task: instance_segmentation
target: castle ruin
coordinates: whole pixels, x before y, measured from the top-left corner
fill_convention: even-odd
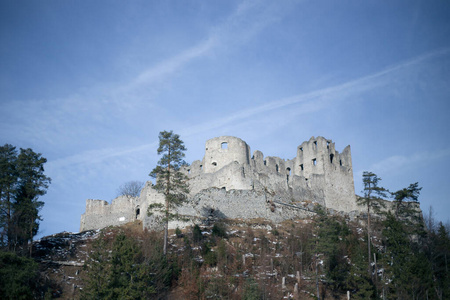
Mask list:
[[[326,209],[347,214],[357,210],[350,147],[349,145],[340,153],[335,149],[335,145],[331,140],[320,137],[312,137],[297,147],[295,158],[288,160],[270,156],[265,157],[261,151],[255,151],[251,157],[250,147],[241,139],[230,136],[222,136],[207,140],[205,148],[205,154],[202,160],[197,160],[183,170],[189,179],[190,192],[187,203],[178,208],[178,213],[190,221],[175,221],[168,224],[171,228],[186,226],[212,216],[233,219],[244,219],[263,218],[277,223],[287,219],[302,218],[314,214],[315,206],[320,205]],[[164,197],[152,188],[150,180],[142,190],[140,196],[136,198],[121,196],[113,200],[110,205],[107,201],[87,199],[86,204],[86,211],[81,217],[80,231],[101,228],[112,225],[118,225],[141,219],[145,228],[153,228],[157,221],[154,217],[147,216],[147,209],[150,203],[164,203]]]

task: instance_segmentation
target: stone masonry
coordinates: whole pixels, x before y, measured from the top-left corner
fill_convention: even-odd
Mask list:
[[[246,219],[263,218],[277,223],[287,219],[303,218],[311,215],[318,204],[330,210],[346,214],[359,210],[356,204],[350,146],[345,147],[341,154],[335,150],[335,144],[330,140],[320,137],[312,137],[297,147],[295,158],[288,160],[270,156],[265,157],[261,151],[255,151],[251,157],[250,147],[241,139],[229,136],[212,138],[206,142],[204,159],[192,162],[190,166],[183,169],[189,179],[190,192],[187,203],[178,209],[178,213],[189,221],[170,222],[170,228],[183,227],[210,217],[237,219]],[[109,204],[105,201],[87,199],[86,204],[86,211],[81,217],[81,231],[126,223],[137,219],[143,221],[143,226],[149,228],[157,227],[157,217],[148,217],[146,212],[149,204],[157,202],[164,202],[164,197],[152,188],[150,180],[142,190],[140,196],[136,198],[118,197]]]

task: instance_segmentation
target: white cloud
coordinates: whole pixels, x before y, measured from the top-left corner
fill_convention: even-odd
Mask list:
[[[250,118],[263,114],[291,106],[296,105],[295,110],[299,112],[298,114],[305,114],[322,110],[333,104],[335,105],[346,100],[349,96],[353,96],[382,86],[390,82],[390,78],[395,75],[395,72],[405,69],[437,56],[445,55],[449,53],[450,49],[442,49],[440,50],[431,52],[401,63],[389,67],[380,71],[342,84],[321,89],[306,93],[273,101],[241,111],[234,113],[214,121],[208,120],[207,122],[195,125],[182,130],[181,132],[183,136],[188,136],[197,134],[201,132],[211,131],[224,126],[241,121],[247,122]],[[278,123],[283,125],[283,122]]]
[[[273,101],[254,107],[228,115],[216,120],[210,120],[188,127],[182,129],[178,131],[183,137],[188,137],[209,132],[214,135],[218,129],[230,125],[236,126],[238,122],[249,122],[253,118],[272,112],[286,108],[296,111],[299,114],[306,114],[322,110],[345,101],[351,95],[356,95],[381,86],[389,82],[389,78],[397,71],[407,68],[436,56],[448,54],[450,49],[444,49],[437,51],[431,52],[408,61],[389,67],[384,70],[338,85]],[[89,164],[102,161],[107,158],[125,156],[132,153],[151,152],[150,148],[155,148],[157,144],[157,140],[153,142],[136,147],[125,148],[108,148],[85,152],[48,163],[53,167],[85,163]],[[401,168],[412,161],[421,159],[421,155],[428,158],[435,157],[437,153],[432,154],[424,153],[409,157],[393,156],[383,161],[371,166],[371,170],[376,171]],[[272,121],[273,126],[283,126],[284,122],[280,122]],[[288,108],[297,105],[294,109]]]
[[[450,155],[450,148],[446,149],[441,149],[433,152],[429,151],[419,152],[413,154],[409,156],[400,155],[396,155],[390,156],[382,160],[371,165],[368,170],[372,171],[378,174],[384,174],[403,173],[415,168],[422,168],[425,166],[436,163],[437,161],[447,159]],[[363,171],[359,171],[355,173],[357,174],[362,176]]]
[[[266,27],[272,23],[280,19],[285,13],[289,12],[289,5],[281,5],[269,4],[263,1],[243,1],[227,19],[222,23],[212,28],[208,36],[196,45],[182,51],[178,54],[155,65],[145,69],[128,83],[116,89],[114,93],[128,93],[142,86],[147,86],[165,79],[179,70],[192,61],[210,54],[215,50],[220,48],[225,49],[247,42],[251,38],[262,31]]]

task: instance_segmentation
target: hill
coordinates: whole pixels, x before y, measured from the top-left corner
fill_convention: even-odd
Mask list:
[[[168,257],[162,256],[162,238],[160,233],[143,230],[139,222],[76,234],[64,233],[44,238],[34,244],[34,258],[40,262],[41,272],[51,283],[53,297],[65,299],[91,298],[95,296],[121,298],[126,295],[136,299],[314,299],[319,292],[321,299],[347,299],[347,293],[354,299],[368,299],[381,297],[403,299],[446,299],[449,294],[449,276],[445,258],[448,258],[450,241],[448,233],[443,226],[428,232],[419,224],[405,224],[389,214],[385,220],[375,220],[372,243],[375,260],[368,274],[366,231],[362,223],[320,213],[316,217],[299,220],[292,220],[277,224],[261,219],[220,221],[212,219],[184,230],[171,230]]]

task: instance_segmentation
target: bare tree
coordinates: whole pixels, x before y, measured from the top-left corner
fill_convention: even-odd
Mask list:
[[[129,181],[124,183],[118,188],[117,192],[117,196],[135,197],[138,197],[144,185],[144,182],[140,181]]]

